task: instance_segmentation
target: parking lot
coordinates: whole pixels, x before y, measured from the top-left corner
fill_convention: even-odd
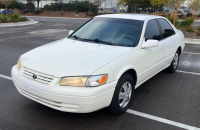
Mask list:
[[[169,73],[165,70],[159,73],[135,90],[132,104],[127,112],[122,115],[112,115],[104,109],[94,112],[86,114],[65,113],[50,108],[35,102],[19,94],[10,78],[11,74],[10,73],[12,66],[16,64],[19,56],[28,51],[44,44],[58,40],[68,36],[68,30],[74,30],[89,19],[75,19],[53,18],[32,17],[30,18],[39,22],[39,24],[16,27],[1,27],[0,30],[0,130],[47,130],[82,129],[91,130],[89,129],[128,130],[132,129],[139,130],[170,130],[193,129],[200,130],[200,60],[200,44],[187,44],[184,51],[181,56],[179,63],[178,71],[173,74]],[[57,29],[59,31],[53,31],[48,29]],[[31,33],[34,31],[40,31],[38,32]]]

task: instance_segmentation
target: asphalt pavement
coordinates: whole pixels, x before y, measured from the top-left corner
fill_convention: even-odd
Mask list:
[[[16,27],[1,27],[0,30],[0,130],[66,130],[70,129],[77,130],[130,130],[174,130],[189,129],[193,127],[196,129],[200,128],[200,58],[200,45],[187,44],[183,53],[180,58],[180,63],[177,72],[173,74],[169,73],[165,70],[159,73],[135,90],[134,94],[134,98],[129,109],[163,119],[165,120],[157,119],[151,119],[147,116],[142,114],[138,115],[129,113],[125,113],[122,115],[112,115],[104,109],[95,112],[84,114],[80,114],[61,112],[47,107],[31,100],[19,94],[11,80],[3,78],[1,75],[11,77],[10,73],[12,66],[16,64],[19,56],[28,51],[44,44],[58,40],[68,36],[68,30],[75,30],[89,19],[73,19],[53,18],[31,17],[31,19],[39,21],[39,24]],[[29,32],[45,30],[48,29],[66,29],[67,31],[51,33],[31,33]],[[168,121],[173,121],[179,124],[176,126]],[[185,127],[180,127],[182,123]]]

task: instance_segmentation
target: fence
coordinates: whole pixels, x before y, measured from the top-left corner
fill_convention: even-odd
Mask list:
[[[76,7],[77,5],[77,11],[80,12],[86,12],[90,10],[93,12],[104,13],[113,13],[117,12],[134,13],[153,13],[158,12],[162,13],[166,13],[170,10],[165,9],[167,8],[163,6],[159,7],[153,6],[150,4],[137,4],[127,5],[123,5],[118,2],[118,0],[102,0],[102,3],[101,0],[77,0],[77,3],[79,4],[76,5],[76,0],[40,0],[39,5],[38,7],[37,1],[36,1],[32,3],[31,2],[27,3],[27,1],[34,1],[32,0],[16,0],[18,4],[18,9],[25,10],[36,10],[34,9],[53,11],[62,11],[60,10],[67,11],[76,11]],[[173,10],[172,7],[171,10]]]

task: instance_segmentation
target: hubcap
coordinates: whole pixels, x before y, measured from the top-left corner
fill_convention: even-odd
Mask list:
[[[179,59],[178,53],[176,53],[173,60],[173,64],[174,68],[176,68],[178,64],[178,57]]]
[[[125,82],[122,86],[120,90],[118,101],[121,108],[122,107],[123,108],[127,106],[130,100],[132,92],[132,88],[131,83],[127,81],[128,82]]]

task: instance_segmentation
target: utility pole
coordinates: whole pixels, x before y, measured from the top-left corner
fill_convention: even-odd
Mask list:
[[[90,9],[90,0],[89,1],[89,11]]]
[[[41,11],[42,9],[42,0],[41,1]]]
[[[21,1],[21,11],[22,9],[22,0]]]
[[[77,0],[76,1],[76,16],[78,14],[77,7]]]

